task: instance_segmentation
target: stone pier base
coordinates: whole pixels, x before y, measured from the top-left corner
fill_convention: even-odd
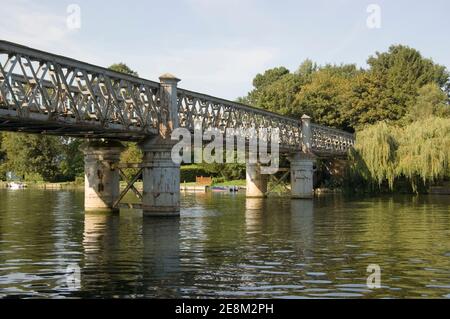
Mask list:
[[[113,207],[114,203],[120,195],[120,176],[118,170],[112,169],[111,165],[118,163],[120,159],[120,155],[124,148],[121,143],[114,141],[90,141],[81,147],[84,154],[85,166],[85,211],[116,211]]]
[[[254,164],[246,163],[246,197],[252,197],[257,198],[266,197],[267,187],[268,175],[264,174],[261,174],[261,168],[259,164]]]
[[[313,167],[314,163],[314,159],[304,154],[298,153],[300,154],[296,154],[290,158],[291,178],[291,197],[293,198],[304,199],[313,198],[314,193],[313,186],[313,175],[314,171]]]
[[[142,207],[144,216],[179,216],[180,212],[180,165],[173,162],[171,158],[171,152],[173,144],[172,140],[166,140],[156,137],[139,144],[144,153],[143,163],[144,167],[143,172],[143,192]]]

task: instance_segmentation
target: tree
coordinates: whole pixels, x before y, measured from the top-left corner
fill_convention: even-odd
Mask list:
[[[298,118],[304,113],[311,115],[315,122],[329,126],[341,128],[348,128],[348,122],[343,115],[345,110],[350,108],[349,104],[349,100],[353,78],[360,72],[355,65],[328,65],[316,71],[312,74],[310,83],[304,84],[300,89],[295,98],[295,104],[298,110],[294,113]]]
[[[296,74],[302,77],[304,77],[306,78],[310,76],[315,72],[318,70],[318,66],[316,63],[309,59],[307,59],[303,62],[302,62],[298,69],[297,68]]]
[[[234,155],[235,157],[235,162],[231,163],[209,163],[203,162],[197,165],[206,172],[215,176],[223,178],[225,180],[235,180],[245,178],[245,164],[237,162],[237,156],[236,151]]]
[[[357,129],[367,124],[373,124],[379,121],[386,120],[397,120],[395,101],[393,95],[385,93],[387,90],[386,83],[381,75],[367,72],[362,72],[355,77],[350,83],[351,87],[346,98],[348,103],[345,106],[341,111],[341,114],[347,126]]]
[[[267,70],[262,74],[257,74],[254,79],[253,82],[253,86],[254,86],[256,90],[261,89],[279,80],[284,76],[290,73],[288,69],[284,67],[278,67],[271,69]]]
[[[415,104],[410,108],[409,112],[405,118],[405,120],[411,122],[416,120],[428,118],[432,116],[445,117],[450,117],[450,107],[448,101],[447,95],[439,88],[437,84],[433,83],[430,83],[425,85],[418,90],[418,96]]]
[[[381,92],[390,99],[390,117],[397,120],[404,116],[415,103],[418,95],[418,90],[426,84],[434,83],[439,87],[448,92],[449,84],[449,74],[445,67],[434,63],[431,59],[424,58],[417,50],[401,45],[390,46],[388,52],[381,53],[377,52],[375,55],[370,57],[367,62],[370,67],[368,72],[380,78],[385,85],[385,89]]]
[[[357,133],[355,148],[351,151],[349,159],[350,168],[349,185],[358,185],[358,188],[369,187],[377,185],[381,188],[385,183],[391,191],[393,190],[397,181],[407,181],[413,191],[418,191],[420,185],[428,185],[438,180],[450,178],[450,118],[439,118],[432,116],[403,126],[396,124],[389,124],[383,121],[365,128]],[[354,181],[360,181],[359,185]]]
[[[256,75],[253,81],[254,89],[250,92],[246,98],[241,98],[241,101],[247,102],[247,104],[281,114],[292,116],[298,116],[301,112],[295,103],[295,97],[300,89],[301,85],[309,81],[310,76],[316,67],[309,59],[301,65],[296,73],[291,73],[285,67],[281,67],[270,69],[261,74]]]
[[[116,63],[109,66],[109,70],[110,69],[117,72],[123,73],[134,76],[138,76],[138,73],[135,71],[131,69],[124,63],[120,62],[121,63]]]
[[[62,151],[63,157],[60,164],[61,178],[62,180],[72,181],[79,177],[83,176],[84,172],[84,156],[81,151],[80,147],[83,141],[77,138],[71,138],[61,137],[60,140]]]
[[[16,175],[28,178],[32,176],[43,180],[52,182],[57,181],[60,176],[59,165],[62,159],[62,155],[61,144],[56,137],[42,135],[42,136],[32,134],[14,133],[4,133],[2,144],[2,149],[6,154],[5,168],[10,171],[13,171]]]
[[[414,113],[413,108],[423,108],[430,107],[430,103],[436,106],[435,114],[445,115],[448,109],[443,106],[442,102],[445,96],[448,104],[450,89],[449,74],[445,67],[435,63],[430,59],[425,58],[416,50],[403,45],[390,46],[388,52],[378,53],[368,58],[369,69],[358,69],[355,64],[329,65],[319,66],[308,58],[298,68],[296,72],[292,73],[284,67],[273,68],[255,76],[253,83],[254,89],[244,98],[239,99],[254,106],[297,118],[305,113],[311,116],[315,122],[352,131],[367,124],[373,124],[379,121],[384,120],[395,122],[401,121],[407,114]]]

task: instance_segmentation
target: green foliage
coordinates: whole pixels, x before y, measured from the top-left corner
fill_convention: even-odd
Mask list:
[[[316,63],[309,59],[306,59],[299,67],[296,72],[297,75],[306,79],[318,70],[318,66]]]
[[[1,149],[4,154],[4,159],[0,167],[3,176],[8,171],[14,172],[18,176],[22,176],[25,180],[36,181],[46,181],[51,182],[73,180],[78,176],[83,176],[84,164],[82,155],[79,150],[80,140],[50,136],[18,133],[4,133],[2,138]]]
[[[281,79],[286,75],[289,74],[289,70],[284,67],[278,67],[276,68],[270,69],[264,72],[264,74],[257,74],[254,79],[253,82],[253,86],[257,89],[263,88],[272,84],[272,83]]]
[[[204,162],[198,165],[205,171],[210,175],[223,178],[225,180],[230,180],[241,179],[245,177],[245,164],[233,163],[213,163],[209,164]]]
[[[129,143],[125,143],[126,149],[121,153],[120,162],[123,163],[141,163],[143,158],[143,154],[141,150],[135,142],[127,142]],[[138,171],[138,169],[132,168],[128,168],[123,170],[128,179],[131,179]]]
[[[417,189],[417,182],[420,178],[424,184],[428,182],[433,182],[438,179],[442,179],[450,176],[450,119],[431,117],[413,123],[404,128],[398,138],[399,147],[397,153],[398,162],[397,171],[397,175],[404,175],[412,182],[413,190]]]
[[[252,92],[250,92],[247,98],[247,102],[252,105],[285,115],[293,115],[292,112],[294,108],[294,103],[296,90],[300,87],[299,77],[291,73],[285,68],[276,68],[267,71],[263,74],[258,74],[253,81],[255,88]]]
[[[379,77],[383,82],[385,87],[382,94],[389,96],[391,104],[391,117],[397,120],[404,116],[413,105],[415,104],[419,89],[423,86],[430,83],[434,83],[440,88],[448,88],[449,75],[445,67],[435,64],[432,60],[424,58],[417,50],[401,45],[389,47],[388,52],[382,53],[377,52],[375,56],[370,57],[367,61],[370,67],[368,72]]]
[[[443,117],[450,117],[450,107],[447,100],[447,95],[439,88],[437,84],[433,83],[430,83],[425,85],[418,90],[418,95],[416,103],[410,108],[409,112],[405,118],[406,122],[412,122],[416,120],[428,118],[432,116]]]
[[[234,159],[233,163],[225,163],[227,156],[226,152],[224,152],[223,156],[224,163],[209,163],[203,162],[197,165],[200,167],[210,175],[214,177],[222,178],[220,179],[225,180],[235,180],[245,178],[245,164],[238,163],[238,154],[235,152],[233,152]]]
[[[110,69],[117,72],[123,73],[134,76],[138,76],[138,73],[135,71],[131,69],[124,63],[120,62],[120,63],[113,64],[108,68]]]
[[[355,148],[350,151],[349,159],[350,159],[348,182],[350,184],[372,188],[375,183],[380,187],[386,182],[390,190],[394,189],[395,183],[406,180],[410,185],[413,191],[417,192],[420,180],[424,186],[437,180],[450,178],[450,118],[438,118],[434,116],[414,122],[404,127],[383,122],[370,126],[357,133]]]
[[[310,82],[302,86],[300,91],[296,95],[295,104],[299,110],[291,112],[297,117],[301,117],[303,113],[309,114],[313,118],[315,122],[335,127],[346,127],[346,120],[342,113],[344,110],[349,108],[352,78],[358,73],[354,65],[350,65],[334,66],[328,65],[312,74]]]
[[[16,175],[34,179],[41,179],[47,181],[56,181],[59,176],[59,164],[61,160],[61,146],[58,142],[56,137],[33,135],[17,133],[5,133],[2,142],[2,149],[6,154],[7,158],[4,164],[6,170],[14,171]]]
[[[84,176],[84,156],[80,150],[80,147],[83,141],[81,139],[71,138],[60,138],[61,145],[63,157],[60,164],[60,170],[63,180],[67,181],[71,181],[75,180],[80,177]]]
[[[369,127],[364,130],[357,133],[355,147],[350,156],[353,161],[352,168],[356,174],[358,174],[367,179],[369,183],[377,182],[380,186],[383,181],[387,180],[390,188],[392,188],[396,174],[395,170],[397,163],[396,153],[398,146],[395,136],[398,131],[397,127],[389,126],[384,121]]]
[[[448,116],[448,97],[450,90],[449,74],[445,67],[434,63],[432,60],[424,58],[417,50],[402,45],[390,46],[387,52],[374,54],[368,60],[369,69],[359,69],[353,64],[318,66],[310,60],[305,60],[293,74],[283,67],[274,68],[256,76],[253,82],[254,88],[246,97],[240,98],[240,101],[265,109],[298,118],[305,113],[311,116],[315,122],[352,131],[368,124],[373,124],[383,120],[396,121],[405,121],[407,114],[411,119],[423,113],[441,116]]]
[[[186,182],[195,182],[197,176],[201,176],[206,177],[210,175],[208,172],[201,167],[197,165],[193,164],[194,165],[185,165],[181,166],[180,171],[180,179],[181,183]]]
[[[431,59],[425,58],[416,50],[407,46],[399,45],[394,45],[389,48],[388,52],[381,53],[377,52],[375,55],[370,57],[367,62],[369,64],[371,72],[384,75],[390,87],[394,88],[400,101],[403,97],[406,101],[412,97],[410,93],[414,92],[414,88],[416,89],[424,85],[432,82],[437,84],[440,88],[448,88],[449,74],[445,67],[434,63]]]

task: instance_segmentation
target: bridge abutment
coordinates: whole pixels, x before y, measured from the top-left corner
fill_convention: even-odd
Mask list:
[[[246,163],[246,197],[259,198],[266,197],[268,176],[267,174],[261,174],[261,168],[260,164],[256,163]]]
[[[120,153],[124,150],[124,146],[120,142],[112,141],[89,141],[81,148],[84,154],[85,168],[85,199],[84,201],[85,211],[116,211],[113,207],[114,203],[120,195],[120,178],[119,171],[113,168],[114,164],[118,163],[120,159]]]
[[[173,162],[171,156],[171,152],[173,145],[173,141],[159,137],[155,137],[147,140],[140,144],[144,154],[143,161],[143,171],[142,175],[143,183],[143,189],[142,208],[144,216],[180,216],[180,165]]]

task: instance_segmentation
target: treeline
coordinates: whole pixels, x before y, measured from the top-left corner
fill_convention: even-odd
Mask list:
[[[320,66],[310,60],[304,61],[294,73],[283,67],[270,69],[256,76],[253,81],[254,89],[246,96],[238,99],[242,102],[293,117],[299,118],[304,114],[310,115],[316,123],[353,131],[367,124],[373,124],[383,120],[400,121],[431,113],[441,116],[449,116],[448,106],[450,86],[448,69],[422,56],[417,50],[401,45],[389,47],[388,52],[381,53],[377,52],[374,56],[369,57],[367,61],[368,69],[359,68],[354,64],[330,65]]]
[[[359,68],[353,64],[319,66],[311,60],[304,61],[295,72],[291,72],[284,67],[270,69],[256,76],[253,81],[254,89],[246,96],[238,100],[248,104],[298,118],[305,114],[311,115],[314,122],[352,132],[356,131],[357,143],[351,155],[345,182],[347,186],[355,189],[371,191],[407,189],[418,191],[422,190],[432,183],[450,178],[449,161],[450,141],[449,72],[445,67],[423,57],[417,50],[402,45],[390,46],[387,52],[377,53],[367,59],[368,68]]]

